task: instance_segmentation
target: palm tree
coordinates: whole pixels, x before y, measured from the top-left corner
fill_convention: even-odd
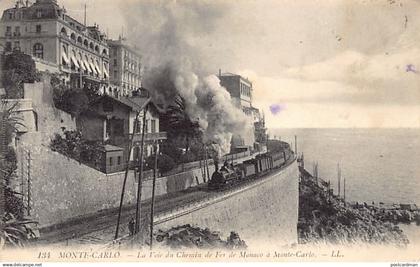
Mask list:
[[[185,141],[185,147],[186,153],[189,151],[191,144],[192,140],[201,136],[201,133],[198,121],[193,121],[187,113],[186,110],[186,102],[182,97],[178,95],[174,100],[172,105],[168,107],[165,114],[161,118],[161,125],[163,130],[168,132],[169,137],[175,139],[179,138]]]

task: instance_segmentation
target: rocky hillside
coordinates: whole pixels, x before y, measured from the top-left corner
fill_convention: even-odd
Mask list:
[[[299,221],[298,225],[299,241],[302,244],[335,244],[348,245],[361,242],[371,244],[391,245],[399,247],[405,247],[408,243],[408,239],[399,227],[392,223],[381,220],[367,208],[353,208],[347,203],[329,193],[326,187],[318,185],[312,176],[302,168],[300,168],[301,176],[301,180],[299,186],[300,193],[299,198]]]

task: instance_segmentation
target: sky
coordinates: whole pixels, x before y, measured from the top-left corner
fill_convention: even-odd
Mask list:
[[[70,15],[83,21],[83,6],[86,1],[89,24],[97,23],[110,37],[117,38],[121,33],[138,46],[146,59],[155,57],[166,47],[155,43],[163,24],[170,19],[177,37],[189,45],[181,48],[175,53],[192,53],[208,73],[217,73],[220,68],[224,72],[238,73],[253,81],[253,105],[264,111],[268,128],[297,128],[412,127],[420,128],[420,15],[420,1],[408,0],[317,0],[310,1],[302,0],[238,0],[161,1],[141,0],[59,0],[59,4],[65,7]],[[0,10],[10,6],[14,1],[0,0]]]

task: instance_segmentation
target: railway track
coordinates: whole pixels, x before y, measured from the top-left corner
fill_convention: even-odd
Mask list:
[[[89,244],[90,245],[103,245],[111,242],[114,238],[116,225],[118,214],[118,209],[111,210],[100,212],[78,219],[55,228],[51,228],[43,231],[41,229],[41,237],[31,245],[35,246],[44,246],[48,245],[61,246],[69,246]],[[179,192],[157,197],[155,203],[155,218],[163,214],[169,213],[182,207],[198,205],[204,201],[230,194],[240,191],[252,186],[279,172],[294,162],[295,158],[291,157],[282,168],[276,170],[259,177],[248,179],[232,185],[221,190],[212,191],[207,189],[206,184],[184,190]],[[121,218],[120,236],[128,235],[128,223],[130,219],[135,217],[136,209],[135,204],[124,208]],[[150,222],[150,199],[142,201],[141,208],[142,224],[142,229],[147,229]]]

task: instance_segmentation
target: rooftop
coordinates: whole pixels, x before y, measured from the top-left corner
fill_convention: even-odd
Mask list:
[[[252,82],[246,78],[238,74],[230,73],[231,72],[226,72],[224,73],[219,73],[218,77],[237,77],[247,82],[252,85]]]
[[[115,46],[119,46],[123,47],[128,50],[132,53],[136,54],[139,57],[141,57],[140,53],[138,52],[136,47],[134,47],[128,43],[127,39],[120,36],[118,40],[113,40],[111,39],[107,40],[108,45],[111,47]]]
[[[10,21],[33,20],[50,20],[52,19],[61,20],[69,24],[74,27],[79,31],[83,32],[92,38],[96,40],[105,42],[105,34],[100,31],[98,25],[90,26],[86,26],[72,17],[66,14],[66,10],[64,7],[60,7],[57,3],[57,0],[36,0],[36,2],[32,4],[20,2],[17,3],[14,7],[4,10],[0,21]]]

